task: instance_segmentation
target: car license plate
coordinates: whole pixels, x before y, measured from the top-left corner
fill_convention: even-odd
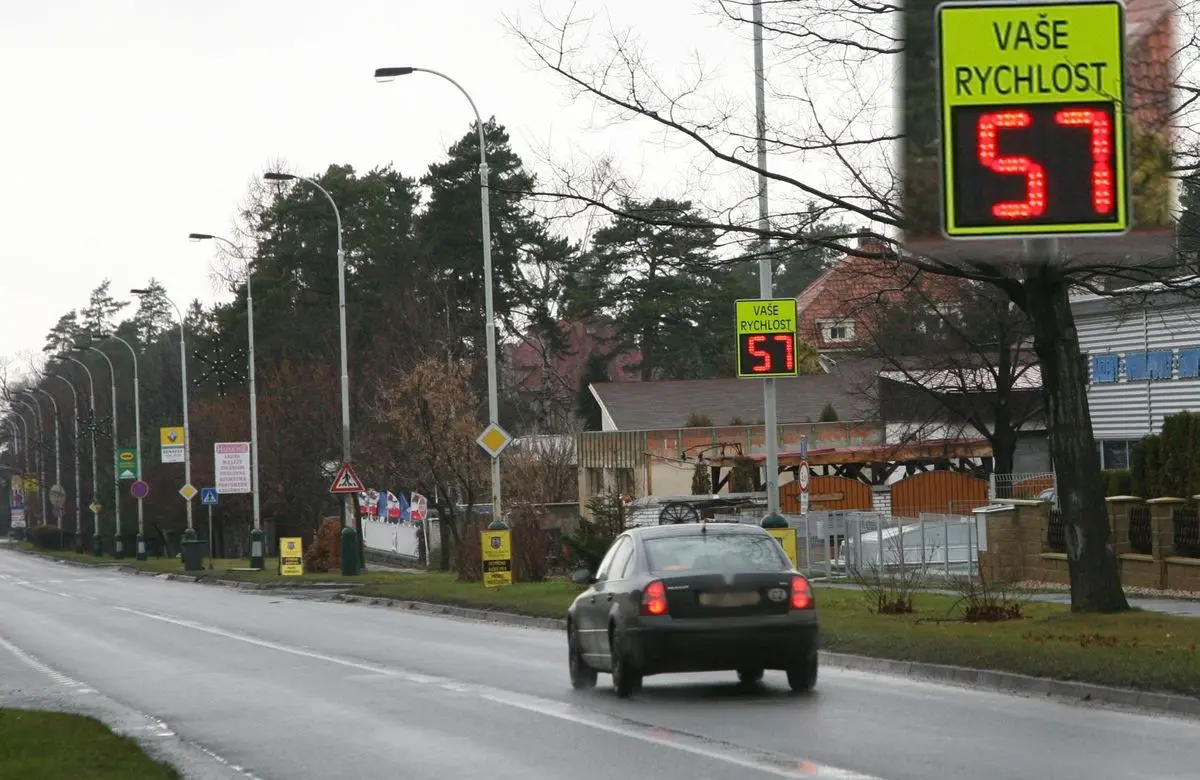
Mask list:
[[[750,606],[758,603],[761,595],[755,591],[747,592],[703,593],[699,594],[699,602],[702,606],[719,607],[733,607]]]

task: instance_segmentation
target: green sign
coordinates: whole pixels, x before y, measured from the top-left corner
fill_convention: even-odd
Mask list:
[[[737,376],[743,378],[764,378],[796,376],[798,372],[796,358],[797,304],[794,298],[783,299],[741,300],[736,301],[736,328],[738,343]]]
[[[1118,0],[1069,0],[1065,2],[990,0],[971,2],[943,2],[937,9],[939,52],[944,234],[951,239],[1053,235],[1119,234],[1128,230],[1131,222],[1127,156],[1124,5]]]
[[[118,476],[120,481],[131,481],[137,478],[137,449],[118,449],[116,455],[116,467]]]

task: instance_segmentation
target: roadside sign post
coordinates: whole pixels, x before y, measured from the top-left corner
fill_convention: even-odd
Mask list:
[[[350,463],[346,462],[341,465],[334,477],[330,489],[330,494],[346,496],[345,501],[352,501],[353,497],[365,489],[363,483],[353,469]],[[356,539],[361,539],[361,534],[357,533],[351,525],[347,524],[343,529],[342,562],[341,572],[343,576],[357,576],[361,571],[358,558],[359,554],[359,545],[346,543],[346,536],[353,534]],[[344,515],[349,516],[351,512],[347,511]]]
[[[279,572],[281,576],[300,576],[304,574],[303,559],[303,540],[299,537],[284,537],[279,540]]]
[[[765,476],[768,511],[762,522],[763,527],[786,527],[787,523],[780,513],[779,494],[778,433],[776,413],[774,379],[798,376],[798,366],[796,358],[796,335],[797,306],[795,298],[736,300],[735,309],[737,344],[737,377],[742,378],[762,378],[768,384],[764,391],[766,463]],[[768,295],[771,287],[770,269],[768,264],[762,287]]]
[[[483,586],[490,588],[511,585],[513,581],[512,560],[511,531],[505,528],[499,529],[490,528],[480,533],[481,545]]]

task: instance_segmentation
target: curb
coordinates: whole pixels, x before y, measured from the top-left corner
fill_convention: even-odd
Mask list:
[[[1097,703],[1157,712],[1178,716],[1200,717],[1200,698],[1119,688],[1072,681],[1064,681],[1006,672],[948,665],[893,660],[821,650],[822,662],[841,668],[960,685],[980,689],[1033,696],[1037,695],[1075,700],[1079,703]],[[565,630],[565,619],[532,617],[505,612],[425,602],[346,594],[337,594],[334,599],[341,602],[397,608],[439,616],[453,617],[529,628]]]

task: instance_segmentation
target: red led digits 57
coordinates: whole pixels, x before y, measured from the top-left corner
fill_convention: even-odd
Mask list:
[[[747,341],[747,350],[749,354],[760,361],[751,368],[756,373],[771,373],[774,369],[774,357],[771,351],[762,347],[768,340],[768,336],[759,334],[749,337]],[[789,334],[773,334],[769,339],[783,347],[782,357],[785,371],[790,372],[795,371],[794,337]]]
[[[1041,164],[1024,155],[1000,155],[999,136],[1002,131],[1013,131],[1029,128],[1033,122],[1032,114],[1022,108],[987,113],[980,116],[976,126],[977,155],[981,164],[1000,175],[1023,175],[1026,180],[1026,200],[996,203],[990,208],[997,219],[1020,220],[1040,217],[1046,209],[1048,190],[1045,170]],[[1059,126],[1090,130],[1091,164],[1091,206],[1097,214],[1107,214],[1112,210],[1115,200],[1111,121],[1106,113],[1096,109],[1081,108],[1058,110],[1053,117]]]

